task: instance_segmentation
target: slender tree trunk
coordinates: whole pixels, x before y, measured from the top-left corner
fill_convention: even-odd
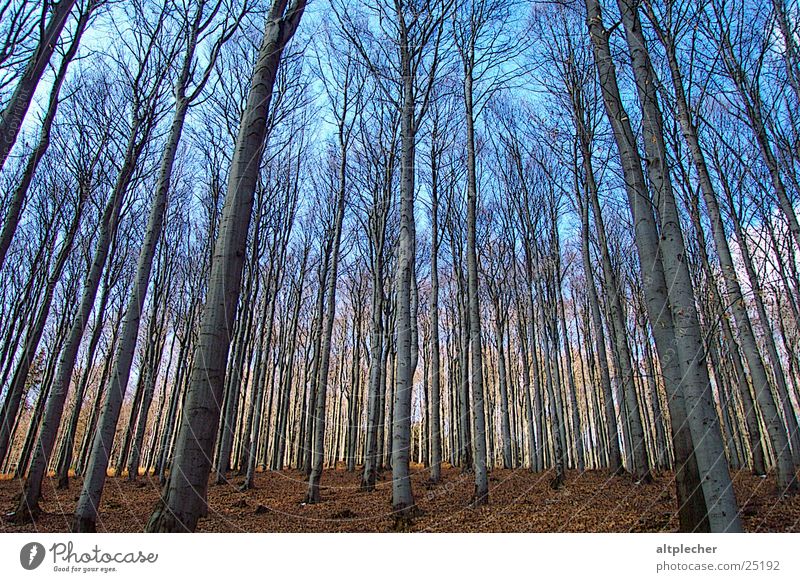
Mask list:
[[[474,506],[488,504],[488,482],[483,378],[483,358],[481,340],[480,306],[478,292],[478,263],[476,246],[477,214],[477,186],[472,75],[471,70],[466,73],[464,84],[464,94],[467,134],[467,266],[469,328],[471,359],[470,384],[472,394],[474,433],[475,489],[473,499]]]
[[[163,306],[161,320],[158,322],[158,301],[159,289],[154,290],[153,311],[151,317],[149,339],[151,343],[151,356],[146,368],[143,390],[143,395],[136,425],[133,433],[132,448],[127,462],[128,480],[135,480],[138,476],[142,454],[142,450],[149,412],[152,403],[164,347],[164,323],[163,318],[166,314],[167,306]]]
[[[82,191],[78,206],[75,211],[72,222],[65,234],[65,238],[45,287],[45,291],[35,318],[26,337],[22,352],[7,392],[3,408],[3,415],[0,419],[0,463],[9,452],[11,441],[13,424],[19,413],[20,406],[32,363],[47,322],[56,287],[70,255],[81,217],[83,208],[88,192]]]
[[[770,389],[765,367],[753,332],[752,325],[743,298],[720,210],[718,200],[694,123],[686,100],[683,80],[671,31],[659,29],[659,37],[666,50],[675,96],[682,134],[688,145],[706,206],[727,296],[725,304],[729,306],[733,314],[756,394],[764,392],[768,394]],[[762,475],[765,470],[757,425],[753,414],[749,414],[750,421],[749,428],[754,459],[754,471]],[[743,381],[742,392],[747,392],[747,400],[751,400],[747,383]]]
[[[29,59],[25,69],[5,107],[0,115],[0,169],[2,169],[15,142],[22,125],[24,118],[33,99],[39,81],[46,70],[58,45],[58,39],[68,19],[69,15],[77,0],[60,0],[54,6],[48,24],[40,28],[41,34],[36,47]]]
[[[396,334],[397,349],[391,446],[392,476],[392,509],[395,513],[398,529],[404,529],[413,511],[414,501],[409,473],[409,459],[411,404],[414,371],[412,356],[412,326],[411,298],[416,246],[416,232],[414,214],[414,173],[416,132],[415,119],[414,77],[411,72],[412,65],[408,38],[404,35],[401,39],[401,70],[403,74],[403,87],[401,121],[400,229],[398,243],[396,275],[397,294]]]
[[[630,420],[632,434],[628,442],[634,465],[631,469],[638,481],[650,482],[651,478],[649,464],[647,460],[640,412],[636,399],[631,356],[627,338],[627,329],[620,297],[621,290],[619,282],[613,268],[596,186],[592,174],[588,179],[590,199],[594,215],[603,272],[604,285],[607,295],[609,316],[609,326],[611,330],[616,359],[620,368],[622,395],[619,405],[623,422]],[[627,415],[622,414],[623,409],[627,409]],[[583,155],[589,155],[587,147]],[[610,404],[613,410],[613,399]]]
[[[96,429],[97,422],[103,395],[107,382],[113,360],[111,356],[115,351],[119,333],[118,334],[119,326],[113,325],[112,336],[105,354],[104,362],[101,375],[97,387],[91,411],[81,443],[80,452],[76,466],[76,474],[84,474],[88,461],[92,442]],[[116,312],[116,317],[112,319],[112,323],[119,323],[122,318],[122,308]]]
[[[549,420],[552,433],[553,455],[553,464],[555,471],[555,476],[550,482],[551,489],[559,489],[565,481],[565,446],[566,442],[565,435],[563,411],[558,393],[560,389],[560,377],[557,360],[557,351],[551,350],[551,341],[557,345],[557,332],[554,332],[555,325],[550,316],[545,311],[543,294],[540,289],[541,299],[538,303],[541,320],[542,335],[542,355],[545,373],[545,378]]]
[[[583,433],[577,399],[577,387],[575,382],[573,361],[565,312],[564,300],[561,281],[560,245],[556,245],[555,249],[557,265],[557,272],[556,289],[558,316],[560,320],[564,346],[566,365],[564,373],[567,377],[573,428],[573,440],[575,449],[576,465],[579,471],[583,472],[585,468],[585,455],[583,441]],[[554,228],[553,238],[557,243],[559,239],[558,231]]]
[[[98,508],[107,473],[110,452],[130,374],[142,312],[147,293],[153,261],[163,227],[172,170],[189,105],[184,94],[191,58],[184,65],[185,76],[177,82],[176,107],[166,147],[162,155],[158,184],[151,208],[145,237],[140,250],[134,284],[128,298],[125,318],[115,358],[116,363],[104,401],[97,432],[93,444],[87,474],[76,510],[73,525],[73,531],[94,531]]]
[[[28,191],[40,162],[49,148],[52,127],[58,109],[60,92],[67,75],[69,66],[77,53],[80,42],[97,0],[93,0],[80,14],[70,45],[62,59],[51,89],[48,104],[42,123],[39,140],[29,158],[22,176],[14,191],[5,213],[2,231],[0,231],[0,267],[2,267],[9,247],[16,231]],[[5,158],[8,152],[3,153],[3,146],[0,146],[0,169],[4,164]],[[5,130],[5,112],[4,110],[1,128]],[[61,4],[75,4],[71,2],[62,0]],[[9,103],[9,107],[22,105]],[[23,111],[20,123],[25,113]]]
[[[501,427],[503,451],[503,465],[505,469],[510,469],[514,468],[514,462],[512,450],[511,425],[509,411],[508,380],[508,376],[506,368],[506,351],[505,346],[506,324],[505,314],[500,312],[505,307],[498,304],[495,311],[497,323],[496,327],[498,359],[498,379],[500,395],[500,403]]]
[[[263,342],[260,347],[257,363],[258,369],[256,378],[252,390],[249,408],[242,437],[243,455],[241,460],[240,473],[245,475],[245,480],[241,487],[242,491],[253,487],[257,460],[258,447],[261,431],[262,419],[263,399],[267,383],[271,384],[273,373],[268,374],[267,367],[272,349],[271,345],[273,338],[277,300],[277,292],[280,277],[280,273],[272,273],[268,278],[267,292],[264,300],[270,302],[265,306],[266,318],[266,328],[263,334]]]
[[[734,225],[734,230],[741,256],[753,294],[757,311],[764,333],[764,339],[777,387],[778,402],[774,398],[768,381],[757,389],[756,393],[761,411],[776,455],[776,467],[778,487],[782,494],[796,492],[800,486],[797,481],[796,468],[792,453],[800,453],[800,432],[795,414],[790,401],[787,384],[774,341],[773,331],[761,297],[762,292],[747,244],[747,240],[736,212],[731,193],[725,185]],[[785,425],[778,412],[778,404],[782,406],[785,419]],[[754,339],[754,349],[758,349]]]
[[[611,381],[608,369],[608,359],[602,319],[594,278],[589,246],[589,204],[588,200],[580,205],[582,220],[582,242],[581,249],[589,306],[595,330],[595,340],[594,344],[598,352],[599,368],[602,392],[604,397],[604,410],[606,426],[608,431],[608,441],[609,467],[614,474],[620,474],[624,471],[620,449],[619,434],[617,419],[614,408]],[[584,166],[587,179],[586,185],[590,190],[594,178],[589,166],[591,162],[586,158],[587,152],[584,152]]]
[[[741,531],[741,524],[727,464],[724,460],[724,450],[705,363],[697,360],[702,353],[693,292],[686,267],[681,258],[685,255],[679,221],[668,212],[670,203],[662,189],[656,189],[663,194],[658,202],[662,208],[662,228],[661,247],[666,245],[663,268],[675,284],[667,288],[676,330],[676,348],[684,373],[681,385],[686,397],[685,405],[703,492],[708,510],[708,521],[711,531]],[[635,227],[635,240],[644,272],[649,286],[666,287],[657,282],[659,258],[653,254],[658,250],[655,222],[648,200],[648,194],[629,118],[623,108],[616,79],[616,73],[610,51],[608,34],[603,26],[599,3],[595,0],[586,0],[589,32],[592,42],[607,115],[611,123],[623,166],[627,193]],[[646,81],[637,78],[643,104],[643,112],[651,124],[657,123],[652,114],[657,105],[649,100]],[[657,140],[656,130],[651,125],[645,143],[651,149],[650,138]],[[641,64],[636,60],[643,57],[632,50],[632,57],[636,63],[633,68],[641,74]],[[650,166],[665,161],[659,158],[650,162]],[[654,172],[650,171],[651,181],[656,182]],[[651,78],[649,90],[655,90]]]
[[[143,148],[145,139],[139,136],[139,127],[135,123],[132,128],[123,164],[113,191],[103,213],[99,234],[90,269],[84,284],[81,301],[58,365],[58,371],[51,388],[44,419],[33,460],[21,499],[15,513],[15,519],[22,520],[35,519],[39,511],[38,504],[41,494],[41,486],[49,465],[81,342],[92,311],[113,238],[117,230],[122,203],[133,173],[135,165]]]
[[[109,296],[109,288],[110,284],[107,280],[103,287],[87,352],[86,369],[78,385],[72,412],[60,450],[57,470],[58,488],[68,488],[69,468],[72,463],[74,443],[87,386],[90,378],[96,350],[102,334],[104,317]],[[98,385],[98,394],[101,390],[102,385]],[[89,423],[87,423],[87,431],[89,428]]]
[[[319,378],[319,370],[322,334],[322,328],[324,321],[325,293],[327,289],[326,281],[331,256],[330,247],[333,239],[326,237],[322,247],[324,255],[319,267],[319,286],[313,324],[312,325],[313,349],[311,372],[311,377],[309,381],[309,391],[305,421],[305,425],[303,459],[303,470],[309,477],[312,470],[312,457],[313,451],[314,425],[317,417],[315,409]],[[314,414],[310,413],[314,409]]]
[[[331,249],[331,267],[328,273],[326,297],[327,301],[325,314],[316,394],[313,451],[313,460],[305,503],[316,503],[320,502],[319,485],[323,469],[324,455],[325,415],[332,335],[335,315],[337,281],[341,236],[345,205],[347,158],[347,146],[343,139],[342,129],[340,126],[340,148],[339,185],[336,202],[333,241]]]
[[[257,178],[267,130],[267,118],[274,83],[283,49],[296,30],[306,4],[306,0],[295,0],[287,8],[285,0],[276,0],[270,8],[246,106],[243,113],[232,162],[226,199],[212,263],[207,301],[200,327],[200,335],[176,446],[176,457],[164,494],[147,525],[147,531],[194,531],[200,516],[206,514],[206,497],[211,460],[220,412],[218,404],[221,400],[232,325],[240,293],[243,258]]]

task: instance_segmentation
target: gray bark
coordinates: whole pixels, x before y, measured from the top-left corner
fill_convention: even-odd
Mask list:
[[[320,361],[314,407],[315,419],[311,469],[305,503],[316,503],[320,502],[319,485],[323,468],[324,455],[325,413],[329,372],[331,344],[336,304],[336,293],[340,247],[345,205],[347,158],[347,147],[340,127],[340,146],[339,185],[336,199],[333,241],[331,249],[331,265],[326,283],[327,289],[326,294],[327,300],[321,346]]]
[[[191,62],[191,57],[185,61],[181,76],[176,84],[176,107],[166,147],[162,155],[157,189],[152,203],[145,236],[139,254],[134,284],[129,295],[120,339],[114,359],[115,365],[105,397],[80,498],[76,508],[73,526],[74,531],[94,531],[101,496],[106,477],[111,449],[132,365],[142,312],[147,293],[153,261],[163,227],[172,170],[189,104],[185,97],[186,83]]]
[[[430,351],[430,433],[430,481],[437,484],[441,477],[441,461],[442,453],[440,412],[441,408],[440,379],[441,364],[440,359],[439,304],[439,275],[438,271],[439,233],[438,165],[432,153],[431,162],[432,183],[431,188],[431,230],[432,234],[431,257],[431,276],[430,309],[431,330],[430,337],[431,344]]]
[[[464,95],[467,138],[467,261],[469,332],[471,357],[470,365],[470,385],[472,394],[474,435],[475,490],[473,500],[474,505],[488,504],[488,482],[483,378],[483,358],[481,340],[480,308],[478,292],[478,263],[476,246],[477,214],[477,187],[474,118],[473,88],[472,69],[465,66]]]
[[[25,116],[32,101],[38,84],[47,67],[58,44],[58,39],[77,0],[60,0],[55,4],[47,25],[41,28],[42,33],[22,75],[5,107],[0,115],[0,169],[2,169],[15,142],[22,125]]]
[[[765,391],[769,394],[770,389],[765,367],[758,347],[737,276],[716,193],[688,104],[682,76],[671,31],[659,27],[658,35],[666,51],[682,134],[688,146],[711,224],[713,240],[720,264],[727,297],[725,303],[732,311],[756,394],[760,394]],[[764,469],[758,428],[754,414],[748,413],[749,428],[754,459],[754,471],[763,473]],[[741,393],[747,392],[745,400],[751,401],[747,383],[743,382]]]
[[[218,404],[221,400],[232,325],[240,293],[244,251],[267,126],[266,122],[274,83],[283,49],[294,34],[304,11],[306,0],[295,0],[288,8],[285,0],[275,0],[270,9],[235,147],[222,219],[212,262],[207,301],[200,326],[200,334],[176,445],[174,465],[163,495],[147,525],[147,531],[194,531],[199,518],[206,512],[206,497],[211,460],[220,412]]]
[[[39,140],[29,158],[22,176],[14,191],[5,213],[2,230],[0,234],[0,267],[3,266],[7,252],[17,228],[29,188],[41,160],[49,148],[51,132],[58,108],[61,89],[66,78],[69,66],[77,53],[80,42],[88,24],[91,14],[96,6],[96,2],[90,2],[86,9],[81,12],[69,47],[62,59],[51,88],[48,104],[42,123]],[[19,104],[9,103],[9,107],[19,107]],[[0,169],[4,163],[4,159],[0,158]],[[61,4],[69,4],[69,2],[61,2]],[[3,149],[0,148],[0,157]]]
[[[683,373],[681,386],[685,395],[687,417],[695,448],[695,456],[708,512],[708,520],[711,531],[741,531],[741,524],[727,464],[724,460],[724,450],[705,363],[697,360],[702,352],[693,293],[686,266],[681,260],[683,243],[679,223],[670,211],[674,208],[663,189],[659,189],[662,214],[662,245],[666,245],[668,251],[663,257],[665,274],[677,284],[667,287],[676,331],[676,348]],[[607,115],[611,123],[623,166],[627,193],[635,227],[635,240],[643,269],[648,275],[657,276],[658,271],[651,268],[661,262],[654,254],[659,247],[653,215],[631,125],[620,99],[614,64],[611,57],[607,31],[603,27],[600,7],[596,0],[586,0],[589,32],[592,40]],[[648,83],[652,92],[654,83],[641,78],[641,65],[638,60],[647,56],[631,50],[642,100],[644,117],[650,117],[646,146],[651,147],[650,139],[657,139],[656,119],[652,114],[658,105],[651,101],[646,91]],[[656,182],[654,171],[666,171],[663,163],[659,170],[651,169],[651,181]],[[653,155],[652,165],[664,160]],[[664,287],[652,281],[653,286]]]
[[[400,40],[401,69],[403,76],[402,93],[401,134],[400,219],[400,229],[397,251],[396,283],[397,287],[396,316],[397,338],[397,357],[395,385],[391,447],[392,475],[392,509],[401,519],[410,513],[414,505],[409,469],[411,399],[414,371],[412,367],[411,300],[411,291],[416,249],[416,232],[414,214],[414,172],[416,132],[415,123],[415,112],[414,79],[411,72],[410,40],[405,30]],[[398,14],[399,20],[405,16]]]

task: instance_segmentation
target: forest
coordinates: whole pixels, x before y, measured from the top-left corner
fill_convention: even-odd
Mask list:
[[[209,531],[666,531],[697,532],[800,531],[800,221],[800,4],[790,0],[0,0],[0,532]]]

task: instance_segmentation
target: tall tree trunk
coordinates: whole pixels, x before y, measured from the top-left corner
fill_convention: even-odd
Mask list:
[[[174,465],[163,495],[146,527],[147,531],[194,531],[199,518],[206,513],[206,498],[211,460],[220,412],[218,403],[221,399],[231,331],[240,292],[244,252],[267,127],[266,121],[282,51],[296,30],[306,5],[306,0],[295,0],[287,7],[287,0],[275,0],[270,9],[235,147],[222,219],[212,262],[207,301],[200,327],[200,335],[176,446]]]
[[[308,259],[309,247],[305,247],[300,269],[299,280],[296,285],[295,292],[296,301],[294,306],[290,328],[289,346],[287,351],[288,355],[287,371],[282,390],[279,406],[280,413],[277,425],[275,452],[273,456],[272,466],[274,470],[282,470],[287,438],[286,432],[293,375],[300,308],[303,303],[303,284],[305,280],[307,259]]]
[[[601,387],[604,399],[604,413],[608,436],[609,467],[614,474],[620,474],[624,471],[620,449],[619,429],[614,409],[612,387],[608,367],[608,359],[602,319],[594,278],[593,269],[590,255],[589,222],[589,201],[580,202],[582,241],[581,249],[589,306],[595,331],[595,339],[594,344],[598,353]],[[592,190],[594,182],[593,174],[588,157],[588,152],[584,152],[584,163],[587,190]]]
[[[113,360],[111,356],[115,351],[120,329],[117,325],[113,325],[112,333],[105,356],[100,379],[98,383],[89,418],[81,441],[80,452],[76,466],[76,474],[84,474],[88,461],[92,441],[94,436],[103,395],[107,382]],[[115,324],[119,323],[123,317],[122,308],[117,310],[116,315],[111,321]]]
[[[323,469],[324,455],[325,417],[332,334],[335,316],[337,280],[341,237],[345,205],[347,160],[347,146],[343,139],[342,128],[340,127],[339,137],[340,145],[339,185],[337,194],[335,210],[333,242],[331,249],[331,266],[326,284],[327,303],[325,312],[316,395],[313,449],[312,455],[313,459],[305,503],[316,503],[320,502],[319,485]]]
[[[558,291],[559,299],[559,310],[564,344],[566,365],[565,372],[568,378],[569,395],[572,420],[573,439],[575,450],[575,456],[578,470],[582,472],[586,469],[586,463],[583,436],[584,432],[581,420],[578,399],[578,390],[574,376],[574,369],[573,354],[569,338],[569,332],[567,324],[563,296],[560,287]]]
[[[609,325],[612,335],[616,359],[621,371],[622,397],[619,403],[620,411],[627,409],[627,415],[620,414],[621,420],[630,422],[631,438],[627,444],[630,449],[634,466],[630,468],[638,481],[648,482],[652,479],[646,453],[641,417],[636,397],[630,349],[627,338],[627,327],[620,297],[621,291],[620,283],[612,265],[610,252],[596,186],[592,187],[594,179],[593,175],[588,178],[590,200],[594,215],[602,266],[605,291],[607,295],[609,318]],[[588,148],[584,155],[589,155]]]
[[[498,378],[500,397],[500,405],[503,465],[505,469],[510,469],[514,468],[514,461],[512,449],[511,425],[509,408],[508,381],[508,376],[506,368],[506,353],[505,340],[507,323],[505,314],[500,312],[505,308],[499,304],[496,307],[495,312],[497,323],[496,327],[498,359]]]
[[[41,495],[41,486],[49,464],[72,378],[77,357],[85,329],[88,323],[113,239],[116,233],[123,200],[131,180],[136,163],[145,145],[146,137],[139,135],[140,126],[134,122],[130,135],[123,164],[112,193],[104,210],[94,254],[84,285],[78,312],[73,321],[67,341],[59,361],[57,373],[51,388],[44,419],[26,484],[15,514],[15,520],[35,519],[39,511],[38,502]]]
[[[150,407],[152,403],[164,347],[165,340],[164,319],[168,306],[163,304],[160,319],[158,313],[159,293],[158,284],[154,290],[153,309],[149,327],[148,340],[151,346],[151,355],[147,364],[143,388],[143,394],[138,415],[138,420],[135,427],[133,425],[129,428],[134,429],[131,451],[127,462],[128,480],[135,480],[138,476],[142,454],[142,448]]]
[[[383,347],[383,291],[382,248],[372,257],[372,283],[370,345],[369,377],[367,407],[367,429],[365,437],[364,468],[361,483],[361,490],[366,491],[374,490],[377,478],[379,416],[381,372]]]
[[[416,231],[414,213],[414,199],[415,191],[414,180],[415,146],[416,141],[414,79],[407,31],[404,31],[400,44],[402,82],[400,205],[400,225],[397,251],[396,284],[396,336],[397,348],[391,446],[392,476],[392,509],[395,513],[398,528],[402,530],[413,512],[414,501],[409,473],[409,459],[411,404],[414,372],[412,357],[412,326],[411,298],[416,248]]]
[[[2,169],[15,142],[22,125],[24,118],[33,99],[38,84],[49,64],[53,54],[58,46],[58,39],[77,0],[60,0],[55,4],[47,25],[40,28],[41,34],[36,47],[29,59],[25,69],[0,116],[0,169]]]
[[[87,350],[86,368],[77,388],[72,413],[68,422],[65,436],[60,447],[57,471],[58,483],[57,488],[64,488],[68,487],[69,471],[73,456],[73,449],[84,398],[91,373],[97,347],[102,334],[104,317],[109,296],[109,280],[104,283],[96,313],[95,321]],[[98,388],[98,394],[101,390],[102,383]],[[91,428],[87,422],[86,429]]]
[[[586,0],[588,16],[587,20],[608,119],[611,123],[625,174],[626,191],[635,227],[635,240],[643,270],[650,277],[644,277],[649,287],[644,291],[654,297],[653,288],[667,288],[674,318],[676,346],[683,373],[681,387],[685,395],[685,406],[702,488],[708,511],[707,516],[711,531],[741,531],[741,524],[727,464],[724,460],[724,450],[705,365],[697,359],[702,353],[692,288],[680,250],[683,246],[680,225],[673,216],[662,213],[663,226],[662,246],[666,245],[663,269],[677,285],[668,287],[659,280],[658,236],[633,132],[629,118],[623,108],[616,79],[616,73],[610,50],[608,34],[603,26],[599,3],[595,0]],[[648,108],[657,107],[655,103],[648,103],[643,110]],[[659,322],[650,320],[654,328]],[[666,204],[663,195],[660,204]]]
[[[471,353],[470,384],[472,394],[474,434],[475,489],[473,497],[474,506],[488,504],[488,484],[483,375],[483,358],[481,340],[480,306],[478,292],[478,264],[476,242],[477,218],[477,189],[472,70],[466,72],[464,83],[464,93],[467,140],[467,256],[468,301],[470,348]]]
[[[41,303],[23,344],[23,349],[6,395],[3,408],[3,414],[0,418],[0,463],[9,452],[12,434],[12,428],[17,417],[30,370],[49,315],[56,287],[72,250],[74,239],[76,235],[82,214],[83,206],[89,193],[82,188],[78,205],[73,216],[73,220],[68,228],[56,261],[47,281]]]
[[[558,393],[560,389],[560,377],[557,359],[557,350],[551,350],[551,342],[556,345],[558,340],[554,322],[544,305],[545,300],[549,303],[550,298],[545,298],[543,291],[540,288],[538,305],[542,331],[541,335],[543,366],[544,364],[548,412],[552,434],[553,456],[553,466],[555,470],[555,476],[550,482],[551,488],[558,489],[563,485],[565,478],[565,435],[563,411]]]
[[[166,146],[162,155],[156,192],[152,202],[145,236],[140,249],[134,283],[128,298],[126,312],[120,339],[115,356],[115,365],[105,397],[98,427],[93,444],[87,472],[73,522],[73,531],[95,531],[95,523],[108,467],[110,453],[132,365],[143,307],[145,302],[154,258],[163,227],[172,172],[189,104],[185,96],[186,84],[193,59],[189,56],[185,61],[180,78],[176,84],[176,98],[175,109]]]
[[[431,255],[430,325],[431,325],[430,342],[430,419],[430,481],[437,484],[441,478],[441,463],[442,455],[441,428],[442,424],[440,415],[441,405],[440,373],[441,369],[440,354],[439,311],[439,275],[438,271],[439,227],[438,164],[432,154],[431,159],[431,230],[432,234]]]
[[[671,76],[681,130],[690,152],[710,221],[714,243],[720,263],[722,276],[727,296],[725,304],[731,309],[751,376],[754,389],[757,395],[765,392],[771,396],[767,373],[755,337],[742,294],[718,202],[718,197],[716,193],[699,139],[696,126],[692,118],[687,101],[681,70],[677,58],[675,42],[670,29],[657,28],[659,38],[665,48]],[[759,429],[750,405],[747,416],[754,462],[754,471],[758,474],[764,474],[765,469],[759,435]],[[752,401],[746,381],[742,382],[742,393],[747,392],[745,401]],[[651,21],[655,21],[651,12]]]

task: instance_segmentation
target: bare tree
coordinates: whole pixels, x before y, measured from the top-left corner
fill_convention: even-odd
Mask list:
[[[0,236],[0,267],[2,267],[10,244],[19,223],[20,217],[29,188],[39,163],[49,148],[52,128],[58,109],[61,91],[70,65],[77,55],[81,39],[96,9],[103,4],[104,0],[87,0],[86,5],[79,6],[78,18],[67,49],[62,58],[51,89],[47,108],[42,121],[39,140],[36,146],[30,155],[21,180],[15,190],[4,217],[3,226]]]
[[[702,349],[692,287],[685,264],[681,259],[685,252],[679,220],[675,214],[675,204],[664,173],[663,136],[659,135],[661,120],[653,94],[655,86],[649,70],[649,59],[640,42],[630,47],[646,124],[648,157],[653,157],[658,163],[648,165],[651,184],[660,195],[659,206],[663,228],[669,228],[661,237],[661,246],[666,246],[661,257],[655,256],[659,248],[656,224],[630,120],[623,107],[617,83],[615,66],[610,53],[608,34],[603,25],[599,3],[594,0],[586,0],[587,20],[607,116],[612,127],[624,170],[626,190],[635,227],[637,248],[643,268],[648,273],[650,284],[646,294],[654,295],[655,288],[667,289],[675,327],[675,343],[683,369],[682,381],[689,425],[695,445],[695,455],[708,511],[710,531],[741,531],[741,524],[727,464],[723,462],[724,452],[705,363],[700,360]],[[624,21],[627,35],[635,35],[635,26],[629,15]],[[666,276],[671,278],[668,286]]]
[[[243,113],[229,177],[228,188],[209,278],[209,294],[200,325],[201,339],[197,347],[183,415],[177,438],[175,462],[164,493],[147,526],[148,531],[193,531],[199,518],[205,514],[207,482],[220,411],[219,407],[234,317],[240,291],[244,251],[261,155],[263,149],[272,90],[283,50],[296,31],[306,5],[306,0],[295,0],[290,4],[285,0],[274,0],[266,20],[264,35],[255,66],[246,108]]]
[[[168,70],[164,63],[169,61],[169,57],[153,49],[161,37],[165,12],[156,10],[154,22],[140,31],[134,45],[137,68],[130,72],[131,112],[130,133],[123,162],[118,177],[103,213],[99,235],[91,265],[85,281],[79,310],[72,324],[68,340],[61,355],[58,372],[47,403],[47,410],[23,496],[16,514],[18,519],[36,515],[43,480],[52,454],[78,352],[95,300],[112,241],[119,225],[120,212],[137,164],[152,135],[160,114],[164,78]],[[146,22],[144,12],[137,14]]]
[[[5,105],[0,116],[0,169],[2,169],[21,129],[23,121],[33,99],[37,86],[49,64],[58,43],[58,39],[77,0],[59,0],[54,3],[46,1],[41,4],[38,26],[40,33],[37,45],[30,55],[26,66],[11,96]]]
[[[343,57],[333,60],[329,54],[325,63],[319,60],[320,75],[324,80],[332,72],[337,81],[324,82],[336,127],[337,152],[330,162],[336,162],[336,180],[331,189],[336,191],[335,199],[330,265],[327,275],[326,308],[323,321],[320,360],[314,406],[314,432],[311,469],[305,503],[316,503],[320,501],[319,484],[323,468],[325,424],[325,411],[329,373],[331,345],[336,304],[337,280],[339,270],[340,250],[348,184],[348,157],[354,129],[361,107],[362,89],[364,85],[363,74],[354,55],[346,53]],[[327,46],[333,45],[330,35]]]
[[[215,16],[222,6],[222,0],[215,2],[198,1],[193,11],[178,15],[183,18],[180,42],[165,48],[165,60],[170,61],[179,47],[184,49],[183,58],[174,83],[174,111],[165,147],[162,153],[155,194],[152,202],[144,239],[140,250],[135,279],[127,305],[125,318],[109,386],[107,390],[79,503],[76,507],[74,529],[78,531],[93,531],[107,470],[110,450],[129,376],[152,267],[162,232],[173,168],[187,113],[192,102],[198,98],[210,76],[220,49],[236,30],[247,9],[246,3],[239,13],[234,12],[221,23],[216,22]],[[198,45],[209,34],[215,34],[211,41],[211,55],[194,87],[190,88],[196,68],[196,52]]]

